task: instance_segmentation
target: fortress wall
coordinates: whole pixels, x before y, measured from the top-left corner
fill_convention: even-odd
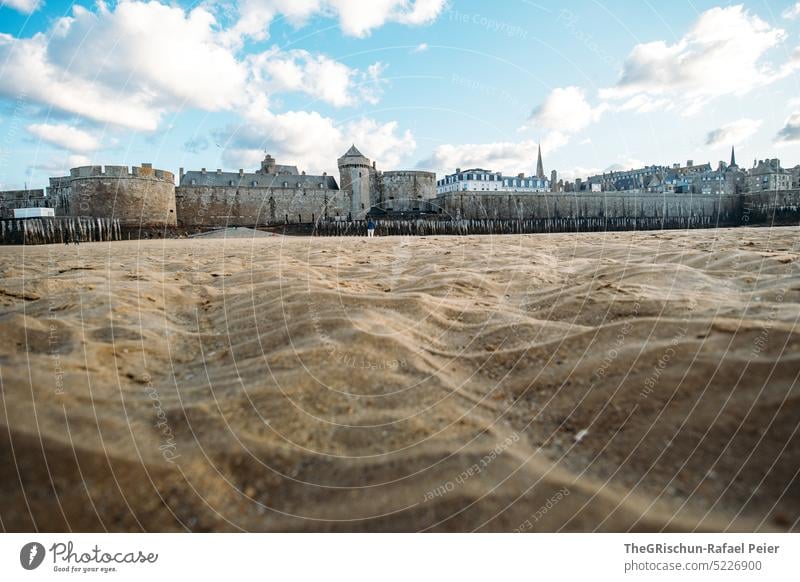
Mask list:
[[[176,207],[180,225],[188,227],[199,226],[213,227],[230,225],[245,226],[291,223],[310,223],[322,217],[348,216],[350,209],[350,195],[340,190],[323,189],[248,187],[197,186],[179,186],[176,190]]]
[[[660,194],[640,193],[544,193],[538,194],[479,192],[454,192],[439,195],[433,202],[433,208],[454,218],[458,216],[467,219],[597,218],[637,218],[719,217],[720,225],[737,222],[740,211],[740,197],[721,195]]]
[[[399,211],[428,210],[430,200],[436,197],[436,178],[434,173],[417,171],[388,171],[380,174],[379,191],[379,207],[385,210]]]
[[[741,224],[800,224],[800,188],[790,190],[770,191],[742,194],[742,207]]]

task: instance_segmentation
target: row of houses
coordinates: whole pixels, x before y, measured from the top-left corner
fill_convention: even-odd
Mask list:
[[[790,169],[782,167],[779,159],[755,160],[751,169],[743,169],[736,162],[734,149],[732,150],[730,163],[720,162],[715,169],[709,163],[695,164],[692,160],[688,160],[685,165],[675,164],[671,166],[653,165],[625,171],[613,171],[591,176],[584,182],[578,181],[568,186],[568,191],[578,191],[585,190],[599,192],[635,191],[655,193],[675,193],[717,195],[722,194],[752,193],[800,188],[800,165]]]

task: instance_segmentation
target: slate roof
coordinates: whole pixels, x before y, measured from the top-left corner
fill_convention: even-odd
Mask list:
[[[321,183],[325,189],[339,190],[338,184],[333,176],[295,175],[289,175],[285,174],[276,176],[271,174],[247,173],[240,174],[236,172],[213,172],[190,171],[185,173],[179,186],[200,186],[249,188],[253,187],[296,188],[317,189]]]
[[[349,150],[345,153],[343,157],[364,157],[354,144],[353,144]]]
[[[274,165],[275,173],[283,175],[299,175],[300,173],[298,170],[297,166],[283,165]]]

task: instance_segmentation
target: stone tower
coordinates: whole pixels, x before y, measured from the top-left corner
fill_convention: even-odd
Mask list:
[[[363,219],[369,211],[371,206],[370,193],[370,177],[372,169],[370,160],[363,156],[354,145],[337,161],[340,174],[340,189],[351,193],[351,215],[353,219]]]
[[[536,177],[540,179],[545,179],[546,177],[544,171],[543,165],[541,148],[541,144],[539,144],[538,151]]]
[[[276,166],[275,159],[271,155],[267,154],[261,164],[261,168],[260,172],[264,174],[276,174]]]

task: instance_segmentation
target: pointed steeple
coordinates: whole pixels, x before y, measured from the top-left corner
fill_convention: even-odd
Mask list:
[[[545,177],[543,165],[541,147],[540,143],[538,147],[538,152],[537,167],[536,174],[537,178],[544,179]]]
[[[731,154],[730,167],[736,167],[735,153],[735,149],[733,145],[732,147]]]

